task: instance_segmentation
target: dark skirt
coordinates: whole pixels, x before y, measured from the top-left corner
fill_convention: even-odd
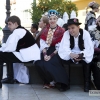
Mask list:
[[[54,80],[56,83],[62,83],[68,85],[68,76],[65,69],[59,56],[57,55],[59,54],[54,55],[49,61],[45,61],[44,58],[43,53],[41,53],[41,60],[36,61],[36,64],[35,62],[38,71],[41,77],[45,83],[48,82],[48,83]],[[53,53],[55,51],[55,47],[49,47],[49,49],[47,51],[47,55],[49,55]]]

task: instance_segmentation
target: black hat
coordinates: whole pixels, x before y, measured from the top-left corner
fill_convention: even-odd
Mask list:
[[[69,19],[67,23],[68,26],[73,24],[78,25],[82,24],[82,22],[81,24],[77,18],[72,18],[74,19]]]

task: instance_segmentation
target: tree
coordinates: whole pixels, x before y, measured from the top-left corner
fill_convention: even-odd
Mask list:
[[[38,23],[42,15],[43,14],[48,11],[48,10],[53,9],[57,10],[62,16],[64,12],[67,12],[70,17],[70,14],[73,9],[77,14],[77,12],[78,10],[75,4],[69,0],[64,1],[66,0],[38,0],[39,3],[37,5],[36,2],[33,2],[31,8],[32,8],[31,12],[30,12],[32,17],[30,18],[32,18],[32,22],[34,23]]]

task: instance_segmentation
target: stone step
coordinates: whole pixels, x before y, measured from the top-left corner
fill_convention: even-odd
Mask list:
[[[83,77],[83,69],[81,65],[82,64],[75,65],[77,64],[71,64],[70,69],[70,84],[73,85],[83,85],[84,82]],[[29,69],[30,79],[30,83],[34,84],[43,83],[39,75],[38,74],[37,69],[36,71],[36,66],[32,63],[25,63],[25,64]],[[66,70],[69,76],[68,66],[66,65],[64,65]]]

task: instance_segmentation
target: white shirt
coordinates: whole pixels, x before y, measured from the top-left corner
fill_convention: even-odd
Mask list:
[[[2,44],[2,48],[1,46],[0,51],[5,52],[12,52],[20,61],[25,62],[31,61],[34,60],[40,60],[40,50],[38,46],[36,45],[38,44],[35,44],[27,48],[21,49],[20,48],[19,52],[16,52],[16,49],[18,41],[25,36],[26,32],[26,30],[21,28],[17,28],[19,29],[15,29],[12,34],[8,37],[7,42]]]
[[[78,43],[78,39],[80,34],[76,37],[74,37],[75,46],[74,47],[71,51],[73,52],[71,53],[79,54],[81,50],[79,48]]]
[[[65,32],[61,41],[60,46],[58,52],[59,55],[62,59],[67,60],[72,59],[70,57],[70,53],[74,52],[75,53],[83,53],[85,58],[84,60],[86,63],[90,63],[92,61],[94,52],[94,47],[89,33],[87,32],[89,31],[83,30],[83,35],[84,45],[85,49],[82,51],[79,49],[78,44],[78,36],[76,39],[74,36],[75,45],[73,49],[71,51],[70,44],[70,36],[69,31],[67,31]]]

